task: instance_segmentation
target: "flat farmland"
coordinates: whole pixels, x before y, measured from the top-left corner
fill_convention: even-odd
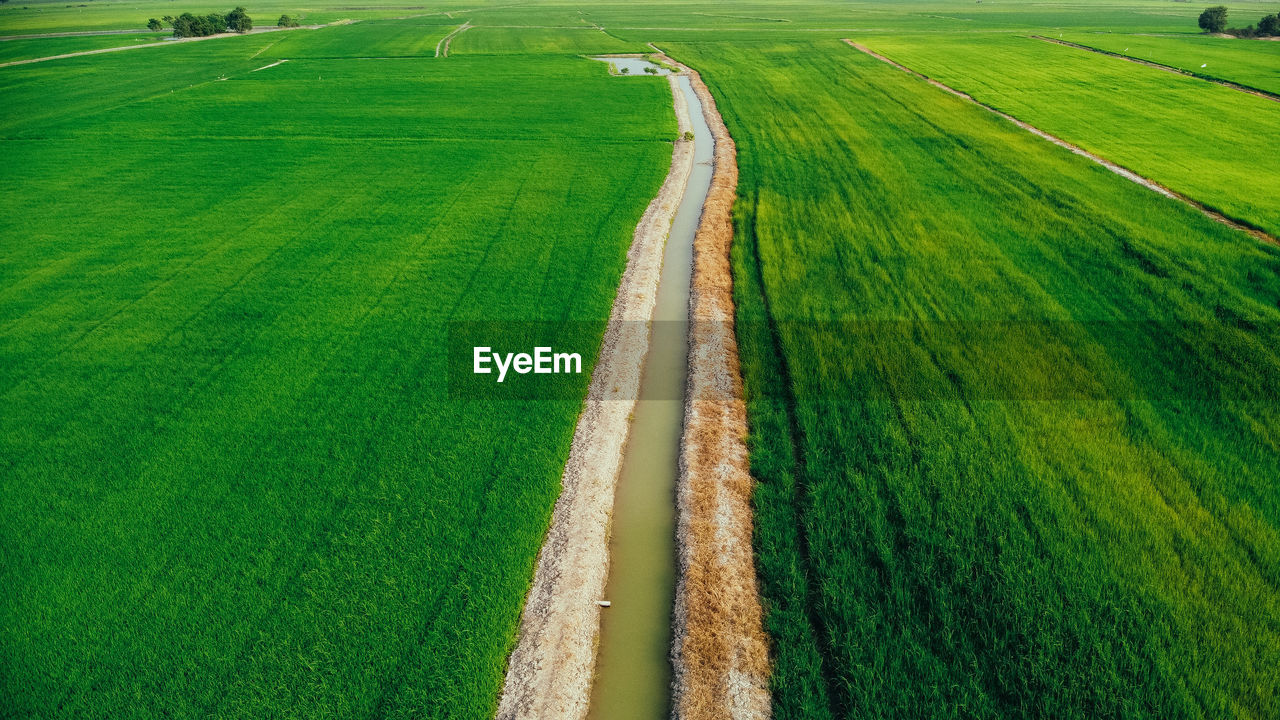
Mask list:
[[[346,58],[355,57],[372,58],[433,57],[437,43],[461,24],[442,15],[434,15],[406,20],[368,20],[353,24],[316,29],[291,31],[277,36],[260,57],[283,58]]]
[[[758,565],[774,652],[775,717],[1274,717],[1280,652],[1280,512],[1273,484],[1280,471],[1277,404],[1280,251],[1116,176],[955,97],[834,41],[805,43],[670,45],[668,52],[703,72],[739,148],[740,180],[734,251],[738,333],[749,406]]]
[[[651,51],[644,43],[624,41],[591,27],[571,28],[532,28],[486,27],[482,25],[468,30],[455,38],[451,47],[451,53],[464,54],[576,54],[611,53],[638,53]],[[487,17],[480,22],[492,22]]]
[[[1254,41],[1198,35],[1162,36],[1129,35],[1108,33],[1061,33],[1061,39],[1095,48],[1161,64],[1198,74],[1232,82],[1280,95],[1280,43],[1268,41]]]
[[[476,717],[492,714],[525,592],[554,501],[588,375],[576,379],[576,399],[502,402],[450,397],[443,364],[448,322],[474,320],[601,322],[608,313],[635,224],[666,173],[675,126],[664,82],[611,80],[602,64],[580,59],[314,60],[301,57],[255,72],[278,37],[256,36],[6,68],[0,76],[3,207],[0,217],[0,481],[7,509],[0,521],[0,657],[0,704],[9,714],[90,717]],[[289,43],[315,38],[330,52],[328,31],[298,32]],[[599,342],[598,331],[584,349],[587,372]]]
[[[65,37],[11,40],[0,42],[0,63],[108,48],[163,41],[169,36],[162,33],[136,33],[93,36]]]
[[[0,68],[0,650],[0,717],[493,718],[499,706],[541,716],[700,720],[767,708],[777,720],[857,718],[1276,719],[1280,705],[1280,248],[1133,182],[842,42],[846,38],[1240,221],[1280,235],[1280,104],[1205,81],[1029,36],[1083,43],[1270,90],[1280,44],[1193,35],[1200,6],[1163,0],[965,3],[798,0],[406,4],[275,1],[247,8],[258,27],[286,14],[323,28],[257,33]],[[146,18],[233,7],[157,0],[14,0],[0,5],[0,35],[110,30],[120,34],[0,40],[0,62],[147,41]],[[593,54],[653,52],[654,46],[702,75],[674,80],[693,112],[692,145],[679,139],[666,78],[612,78]],[[582,355],[582,373],[546,379],[471,373],[472,346],[523,352],[542,344]],[[679,338],[644,360],[644,338],[604,327],[612,309],[645,314],[653,297],[663,318],[690,314],[686,367]],[[639,371],[637,412],[583,401],[595,369],[596,398]],[[656,424],[642,402],[659,373],[670,394]],[[1232,6],[1232,25],[1257,20],[1263,5]]]
[[[947,37],[901,36],[864,39],[870,49],[1067,141],[1073,143],[1235,218],[1280,236],[1280,208],[1273,200],[1280,195],[1280,166],[1258,155],[1263,138],[1280,137],[1280,103],[1200,80],[1077,49],[1017,36]]]

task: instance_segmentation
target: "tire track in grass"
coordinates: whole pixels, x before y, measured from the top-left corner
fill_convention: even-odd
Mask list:
[[[1171,66],[1089,46],[1059,39],[1051,38],[1039,35],[1029,35],[1030,38],[1120,59],[1137,64],[1168,72],[1198,79],[1273,101],[1280,102],[1280,95],[1205,74],[1198,73]]]
[[[1116,174],[1166,197],[1183,203],[1199,211],[1212,220],[1249,234],[1261,241],[1280,247],[1280,239],[1241,219],[1230,217],[1207,205],[1080,147],[1051,134],[981,101],[966,93],[956,89],[893,60],[845,37],[843,42],[856,50],[926,82],[941,90],[980,107],[1010,122],[1027,131],[1075,154],[1090,160]]]
[[[225,38],[240,37],[271,32],[281,32],[308,29],[316,29],[327,26],[321,25],[312,25],[287,28],[268,28],[242,33],[228,32],[205,36],[176,38],[150,43],[96,49],[0,63],[0,68],[30,64],[54,60],[147,48],[170,46],[186,43]],[[344,24],[343,20],[329,25]]]
[[[753,190],[747,224],[755,289],[759,296],[766,326],[760,331],[764,337],[764,351],[772,356],[767,362],[778,372],[777,395],[771,399],[779,405],[785,421],[783,446],[789,451],[789,467],[781,469],[792,476],[789,491],[792,538],[799,565],[798,574],[801,595],[798,610],[804,621],[801,633],[815,636],[819,654],[816,674],[819,681],[814,690],[828,718],[843,717],[842,708],[848,708],[848,700],[841,696],[839,685],[832,682],[831,670],[836,665],[829,634],[821,621],[818,604],[819,592],[803,508],[809,496],[804,447],[804,435],[795,411],[797,406],[792,373],[785,353],[780,332],[766,288],[755,216],[759,205],[759,186]]]
[[[468,21],[463,24],[440,40],[437,44],[435,50],[435,58],[448,57],[448,55],[452,39],[473,26]]]

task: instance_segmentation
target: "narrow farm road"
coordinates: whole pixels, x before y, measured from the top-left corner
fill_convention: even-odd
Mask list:
[[[982,102],[969,95],[914,70],[849,39],[842,39],[846,44],[859,51],[911,75],[924,80],[935,87],[982,108],[1050,142],[1098,164],[1116,174],[1171,199],[1177,200],[1194,208],[1215,221],[1249,234],[1261,241],[1280,246],[1280,239],[1262,230],[1237,219],[1229,217],[1187,196],[1172,190],[1157,182],[1044,131],[1015,117]]]
[[[256,34],[297,30],[313,30],[335,25],[350,24],[351,20],[343,20],[325,25],[313,25],[293,27],[274,27],[256,28],[247,33],[221,33],[210,36],[169,39],[157,42],[108,48],[103,48],[0,63],[0,68],[82,56],[94,55],[146,48],[166,46],[183,43],[243,36],[245,34]],[[119,33],[87,33],[91,34],[121,34]],[[50,35],[46,37],[55,37],[59,35]],[[27,37],[41,37],[39,36],[23,36]],[[120,31],[130,33],[134,31]]]
[[[448,55],[451,42],[454,37],[472,27],[469,21],[468,21],[447,35],[438,42],[435,51],[435,57],[447,57]]]
[[[1172,73],[1191,77],[1270,100],[1280,102],[1280,95],[1266,91],[1214,77],[1185,70],[1175,67],[1137,58],[1068,41],[1031,34],[1031,38],[1046,42],[1057,44],[1098,54],[1113,57],[1137,64]]]
[[[148,28],[138,29],[119,29],[109,30],[87,31],[56,32],[0,36],[0,42],[15,40],[40,39],[70,37],[106,36],[124,34],[145,34],[151,32]]]
[[[538,559],[533,580],[522,615],[517,645],[510,657],[497,717],[503,720],[546,718],[584,719],[589,708],[601,618],[601,605],[609,570],[609,531],[616,489],[640,391],[643,370],[650,346],[650,322],[654,315],[667,237],[693,169],[694,143],[678,138],[674,143],[669,173],[636,227],[625,270],[613,304],[597,364],[592,373],[587,399],[577,424],[550,527]],[[688,105],[674,75],[668,77],[681,136],[692,128]]]

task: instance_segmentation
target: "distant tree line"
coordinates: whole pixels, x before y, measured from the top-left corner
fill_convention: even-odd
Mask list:
[[[1223,6],[1206,8],[1199,18],[1199,27],[1210,33],[1223,33],[1243,38],[1280,36],[1280,14],[1270,14],[1263,17],[1259,22],[1256,28],[1252,25],[1242,28],[1227,28],[1227,21],[1228,8]]]
[[[227,32],[245,33],[252,29],[253,24],[244,7],[237,7],[226,14],[195,15],[189,12],[176,16],[164,16],[162,20],[151,17],[147,24],[148,30],[159,31],[166,24],[173,28],[173,36],[178,38],[201,37]]]

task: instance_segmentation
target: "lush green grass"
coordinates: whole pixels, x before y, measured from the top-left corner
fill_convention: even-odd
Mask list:
[[[409,20],[369,20],[353,24],[310,30],[293,31],[282,36],[263,53],[262,57],[279,58],[336,58],[359,57],[376,58],[399,57],[434,57],[436,44],[462,23],[438,15]]]
[[[144,29],[148,19],[188,12],[198,13],[227,12],[236,2],[229,4],[216,0],[199,0],[179,3],[175,0],[90,0],[86,2],[68,3],[63,0],[12,0],[0,7],[0,35],[119,29]],[[323,24],[342,19],[362,19],[442,14],[450,8],[437,6],[427,9],[422,5],[412,3],[394,4],[390,3],[354,4],[345,0],[322,0],[315,2],[298,3],[291,0],[266,0],[247,4],[247,11],[256,26],[274,26],[281,15],[286,14],[310,24]],[[487,3],[482,0],[469,7],[480,7]]]
[[[138,34],[122,34],[18,40],[0,42],[0,63],[100,49],[126,46],[138,44],[159,42],[171,36],[164,33],[140,33]]]
[[[1280,42],[1255,40],[1240,40],[1199,35],[1163,36],[1159,37],[1102,33],[1063,33],[1061,39],[1096,48],[1162,64],[1198,74],[1280,94]]]
[[[1280,713],[1280,430],[1280,254],[838,43],[849,36],[1000,108],[1275,233],[1280,173],[1264,155],[1280,127],[1274,102],[1017,35],[1192,32],[1200,6],[1163,2],[749,2],[467,3],[465,7],[276,2],[248,7],[260,25],[287,13],[315,23],[356,17],[357,25],[228,39],[0,69],[0,403],[0,587],[0,716],[481,717],[491,714],[525,590],[555,495],[586,376],[539,400],[497,399],[448,378],[449,331],[517,320],[572,321],[563,337],[593,357],[633,225],[666,170],[674,128],[663,83],[615,80],[580,54],[645,51],[652,40],[704,72],[741,150],[735,279],[757,491],[757,551],[775,657],[777,717],[1273,717]],[[171,0],[94,0],[85,7],[17,0],[0,8],[0,34],[136,27],[176,9]],[[0,42],[0,53],[128,41],[114,37]],[[1233,76],[1265,75],[1272,48],[1230,51]],[[448,59],[431,59],[438,39],[466,21]],[[1200,48],[1212,40],[1141,38],[1152,47]],[[1232,3],[1237,19],[1275,9],[1262,3]]]
[[[493,710],[524,594],[556,494],[587,376],[574,378],[575,395],[563,400],[515,401],[451,394],[443,358],[450,321],[585,320],[595,333],[576,340],[590,365],[635,224],[665,173],[675,128],[665,82],[609,79],[604,65],[584,59],[312,60],[301,58],[257,73],[274,38],[263,35],[8,68],[0,73],[1,202],[0,233],[0,481],[6,509],[0,517],[0,714],[24,717],[485,717]]]
[[[486,27],[482,26],[467,30],[452,41],[450,54],[576,54],[649,52],[649,48],[642,42],[626,42],[594,28],[528,28]]]
[[[1218,210],[1280,236],[1280,164],[1269,162],[1267,138],[1280,137],[1280,104],[1222,86],[1082,50],[1024,37],[950,37],[898,36],[863,39],[867,47],[1063,139],[1074,143]]]
[[[746,47],[728,43],[670,47],[677,58],[703,70],[738,145],[741,174],[734,255],[738,326],[751,418],[752,468],[757,477],[757,551],[775,657],[775,717],[1275,717],[1280,686],[1280,502],[1280,402],[1280,252],[1120,178],[916,79],[834,42]]]

